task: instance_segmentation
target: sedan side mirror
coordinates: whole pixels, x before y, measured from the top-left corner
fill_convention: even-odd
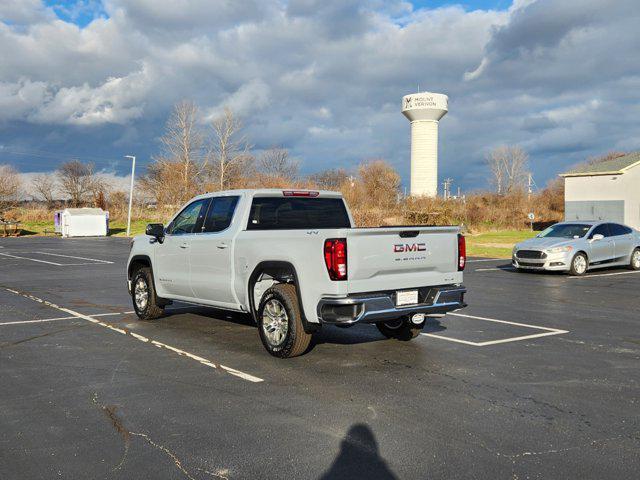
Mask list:
[[[592,236],[592,240],[595,241],[599,241],[605,238],[604,235],[600,234],[595,234]]]
[[[146,235],[154,237],[159,243],[163,242],[165,235],[164,225],[160,223],[152,223],[148,224],[145,231]]]

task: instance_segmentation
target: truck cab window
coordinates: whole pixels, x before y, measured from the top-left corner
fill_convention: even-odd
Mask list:
[[[174,235],[188,234],[200,231],[207,209],[210,199],[203,199],[194,202],[185,207],[175,219],[170,224],[167,229],[167,234]]]
[[[213,198],[206,217],[202,231],[205,232],[219,232],[228,228],[231,223],[239,197],[235,196],[229,196],[227,197],[215,197]]]
[[[352,227],[342,198],[309,198],[255,197],[251,207],[247,230],[269,230],[302,229],[347,228]]]

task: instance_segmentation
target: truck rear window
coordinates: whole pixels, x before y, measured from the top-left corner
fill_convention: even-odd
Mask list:
[[[258,197],[253,199],[247,230],[313,229],[342,228],[350,228],[350,221],[343,200],[335,198],[291,198],[269,197]]]

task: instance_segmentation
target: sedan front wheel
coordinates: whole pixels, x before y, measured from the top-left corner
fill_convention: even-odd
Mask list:
[[[572,260],[570,268],[570,274],[576,276],[581,276],[587,273],[588,265],[588,260],[585,254],[580,252],[575,255]]]
[[[631,257],[630,266],[629,266],[631,270],[640,270],[640,248],[636,248],[632,253]]]

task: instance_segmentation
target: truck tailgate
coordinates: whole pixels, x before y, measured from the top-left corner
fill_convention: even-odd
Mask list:
[[[384,227],[380,228],[352,229],[347,233],[348,287],[349,293],[356,293],[403,289],[424,286],[431,286],[458,283],[462,281],[462,272],[458,272],[458,251],[458,227]]]

